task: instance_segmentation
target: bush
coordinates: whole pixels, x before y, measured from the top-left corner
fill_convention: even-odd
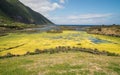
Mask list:
[[[113,53],[109,53],[109,51],[107,55],[110,56],[119,56],[119,54]]]
[[[7,57],[11,57],[16,56],[10,53],[8,53],[4,56]]]
[[[36,54],[40,54],[42,52],[38,49],[36,49],[35,52]]]
[[[30,54],[29,50],[28,53],[27,51],[25,55],[30,55]]]

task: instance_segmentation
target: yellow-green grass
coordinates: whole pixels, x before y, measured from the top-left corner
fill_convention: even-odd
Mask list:
[[[113,57],[109,56],[95,55],[87,53],[79,52],[68,52],[70,53],[65,53],[47,54],[34,55],[24,56],[17,57],[2,59],[0,59],[0,75],[120,75],[120,57]]]
[[[32,52],[36,49],[40,49],[42,50],[47,49],[54,48],[58,46],[67,46],[74,47],[72,46],[87,48],[92,48],[90,49],[98,48],[96,49],[103,51],[101,50],[105,50],[110,52],[119,53],[120,55],[120,38],[116,37],[107,36],[99,35],[87,34],[86,32],[78,31],[65,31],[62,33],[48,33],[44,32],[38,33],[30,33],[32,34],[24,33],[10,33],[10,34],[6,36],[0,37],[0,55],[4,55],[8,53],[16,54],[20,54],[20,55],[24,54],[28,51]],[[94,43],[89,39],[90,37],[95,38],[104,39],[102,40],[110,41],[110,43],[106,42],[102,43]],[[19,47],[11,49],[8,48],[17,47],[15,46],[19,46]],[[22,45],[22,46],[20,46],[18,45]],[[25,44],[23,45],[21,44]]]

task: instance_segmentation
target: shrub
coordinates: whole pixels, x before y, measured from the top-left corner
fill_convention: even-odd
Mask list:
[[[107,55],[110,56],[120,56],[118,54],[114,53],[109,53],[109,51]]]
[[[8,53],[4,56],[7,57],[11,57],[16,56],[10,53]]]
[[[30,54],[29,50],[28,53],[27,51],[25,55],[30,55]]]
[[[36,54],[40,54],[42,52],[38,49],[36,49],[35,52]]]
[[[50,51],[50,54],[56,53],[55,52],[52,48]]]

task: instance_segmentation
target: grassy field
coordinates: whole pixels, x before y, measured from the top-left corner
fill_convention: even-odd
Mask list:
[[[63,52],[59,53],[53,54],[46,54],[34,55],[24,56],[9,58],[4,59],[0,59],[0,75],[120,75],[120,58],[118,57],[105,56],[89,54],[90,53],[78,52],[61,53]]]
[[[78,31],[65,31],[62,33],[48,33],[44,32],[38,33],[10,33],[10,34],[6,36],[0,37],[0,56],[4,55],[8,53],[16,54],[20,54],[20,55],[24,54],[28,51],[32,52],[36,49],[41,49],[41,50],[53,48],[60,46],[67,46],[74,47],[72,46],[79,47],[89,48],[93,49],[96,48],[100,50],[105,50],[110,52],[119,53],[120,55],[120,38],[108,36],[99,35],[87,34],[86,32]]]

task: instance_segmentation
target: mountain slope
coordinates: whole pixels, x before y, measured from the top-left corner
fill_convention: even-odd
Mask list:
[[[0,21],[6,19],[4,20],[8,19],[6,20],[11,20],[17,22],[15,21],[29,24],[54,24],[42,15],[39,13],[34,11],[20,2],[19,0],[0,0]]]

